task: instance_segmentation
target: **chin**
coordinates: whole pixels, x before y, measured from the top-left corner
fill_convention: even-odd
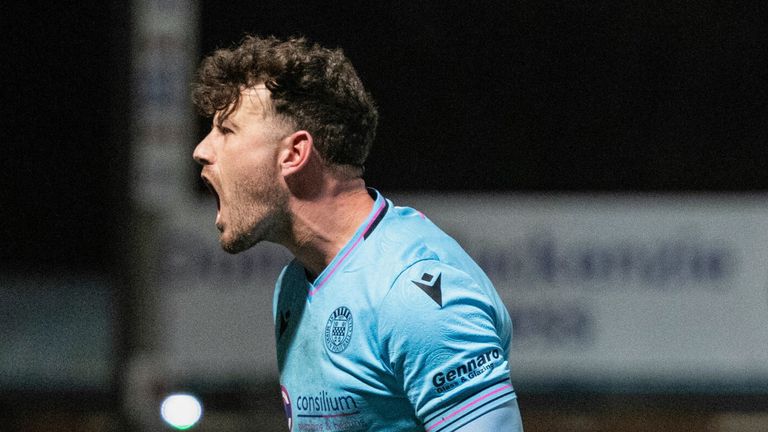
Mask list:
[[[236,254],[247,250],[261,242],[263,239],[252,234],[234,233],[229,233],[225,230],[220,237],[220,244],[223,250],[231,254]]]
[[[254,246],[257,242],[246,241],[246,239],[240,238],[236,239],[232,239],[226,240],[223,236],[220,241],[221,248],[226,252],[232,254],[237,254],[247,250]]]
[[[274,242],[275,233],[280,225],[280,218],[272,214],[263,215],[257,214],[248,219],[245,224],[242,218],[237,218],[233,221],[227,224],[222,224],[223,229],[220,234],[220,244],[223,250],[231,254],[236,254],[244,251],[264,241],[270,241]]]

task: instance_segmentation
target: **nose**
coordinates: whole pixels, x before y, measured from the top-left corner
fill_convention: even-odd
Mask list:
[[[193,155],[194,160],[201,165],[211,165],[214,161],[214,156],[212,147],[210,141],[210,134],[200,141],[194,150]]]

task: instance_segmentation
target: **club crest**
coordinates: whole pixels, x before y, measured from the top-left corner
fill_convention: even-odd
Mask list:
[[[339,353],[345,350],[349,345],[353,330],[353,317],[351,311],[346,306],[342,306],[334,310],[327,322],[325,329],[325,344],[327,349],[334,353]]]

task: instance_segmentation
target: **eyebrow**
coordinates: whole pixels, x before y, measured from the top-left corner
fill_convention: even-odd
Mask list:
[[[239,130],[239,126],[231,119],[229,115],[225,115],[227,116],[219,116],[214,122],[214,126],[220,129],[224,128],[224,122],[229,122],[230,126],[231,124],[231,129],[238,130]]]
[[[239,130],[239,128],[238,124],[233,121],[230,117],[227,117],[222,120],[221,122],[222,126],[224,122],[229,122],[229,124],[231,127],[231,129]]]

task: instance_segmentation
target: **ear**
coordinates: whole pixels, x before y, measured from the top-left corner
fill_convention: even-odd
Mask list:
[[[300,130],[293,133],[282,140],[282,146],[279,157],[279,166],[283,176],[288,176],[303,170],[308,163],[313,152],[313,139],[310,133],[304,130]]]

